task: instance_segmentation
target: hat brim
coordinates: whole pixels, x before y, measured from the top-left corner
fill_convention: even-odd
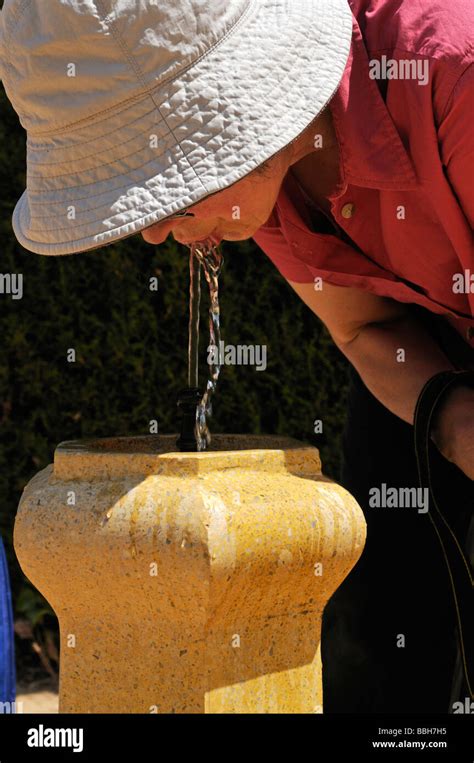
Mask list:
[[[251,4],[228,36],[175,79],[62,132],[27,137],[27,186],[13,212],[13,230],[22,247],[42,255],[73,254],[104,246],[131,235],[235,183],[296,138],[323,109],[339,86],[348,57],[352,34],[352,14],[347,0],[266,0]]]

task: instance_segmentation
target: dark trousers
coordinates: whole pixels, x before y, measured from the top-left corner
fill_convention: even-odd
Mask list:
[[[418,480],[413,443],[413,428],[385,409],[367,389],[356,372],[352,369],[348,405],[348,416],[344,435],[341,483],[356,499],[364,512],[367,524],[367,541],[361,559],[328,603],[323,618],[322,642],[324,713],[452,713],[452,689],[457,647],[455,612],[447,570],[438,540],[427,514],[419,513],[416,508],[369,507],[369,490],[384,483],[389,487],[418,487]],[[449,508],[450,524],[464,546],[474,503],[474,484],[456,467],[445,460],[433,446],[431,453],[437,500]]]

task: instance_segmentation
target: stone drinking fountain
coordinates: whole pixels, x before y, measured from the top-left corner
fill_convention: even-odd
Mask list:
[[[56,447],[53,463],[34,476],[24,489],[15,523],[14,546],[23,572],[54,608],[60,627],[60,713],[321,713],[323,708],[320,638],[323,607],[360,557],[366,537],[363,513],[348,492],[323,475],[317,449],[286,437],[241,435],[209,435],[206,419],[210,399],[197,394],[197,337],[190,332],[190,386],[179,395],[182,421],[178,447],[175,435],[101,438],[64,442]],[[198,268],[191,255],[191,294],[198,295]],[[211,328],[218,329],[218,306],[211,293]],[[207,390],[213,393],[219,369],[212,368]],[[199,312],[191,299],[191,316]]]

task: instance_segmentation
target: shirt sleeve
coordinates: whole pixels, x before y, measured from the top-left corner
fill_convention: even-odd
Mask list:
[[[464,72],[458,80],[449,98],[443,119],[438,130],[438,135],[442,162],[446,169],[447,177],[470,224],[474,229],[474,66],[472,63]]]

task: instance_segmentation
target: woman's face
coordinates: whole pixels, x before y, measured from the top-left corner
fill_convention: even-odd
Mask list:
[[[233,185],[207,198],[188,208],[188,212],[192,213],[191,217],[169,219],[146,228],[141,233],[146,242],[153,244],[158,244],[166,240],[171,230],[176,241],[185,244],[204,240],[211,236],[216,244],[222,240],[240,240],[249,238],[268,220],[276,201],[283,180],[288,168],[290,153],[287,147],[266,162],[262,172],[255,170]]]

